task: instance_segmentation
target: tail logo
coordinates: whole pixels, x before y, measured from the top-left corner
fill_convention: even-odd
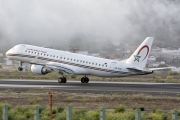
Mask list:
[[[142,50],[146,48],[147,50],[147,52],[143,60],[142,61],[146,59],[149,53],[149,47],[147,45],[143,45],[145,46],[142,46],[139,50],[137,55],[134,55],[135,58],[134,61],[138,61],[139,63],[139,58],[140,60],[141,56],[138,55],[140,54]]]
[[[142,56],[134,55],[135,58],[134,61],[138,61],[139,63],[139,60],[141,57]]]

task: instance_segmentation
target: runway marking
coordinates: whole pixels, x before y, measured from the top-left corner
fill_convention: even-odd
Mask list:
[[[140,84],[143,85],[141,84],[148,85],[175,85],[173,84],[178,85],[180,85],[180,83],[159,83],[145,82],[121,82],[107,81],[91,81],[88,83],[99,83],[104,84],[102,83],[108,84],[106,83],[111,84],[136,84],[134,85],[139,84]],[[43,82],[54,83],[58,83],[57,80],[32,80],[26,79],[28,80],[24,79],[5,79],[1,80],[0,78],[0,82],[5,81],[11,81],[22,82],[20,81],[25,82],[25,81],[30,82]],[[79,81],[75,80],[67,80],[67,83],[70,83],[68,82],[73,83],[81,83],[79,79]]]
[[[0,84],[0,87],[15,88],[38,88],[42,89],[45,88],[43,89],[50,88],[54,89],[57,88],[64,88],[71,87],[75,87],[77,88],[77,86],[59,86],[45,85],[20,85],[6,84]],[[107,90],[105,90],[93,88],[93,89],[64,89],[67,90],[73,91],[71,90],[78,91],[99,91],[110,92]],[[174,93],[179,94],[180,92],[163,91],[163,90],[161,91],[143,91],[144,94],[145,93]],[[142,92],[141,90],[111,90],[111,92]]]
[[[55,86],[51,85],[21,85],[7,84],[0,84],[0,87],[10,87],[19,88],[17,87],[22,88],[58,88],[56,87],[60,88],[63,87],[61,88],[66,87],[77,87],[75,86],[57,86],[53,85]]]

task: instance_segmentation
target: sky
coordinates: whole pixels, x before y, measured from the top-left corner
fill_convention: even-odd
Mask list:
[[[53,48],[67,50],[70,45],[78,45],[81,50],[100,50],[104,46],[111,43],[115,45],[124,44],[139,44],[147,37],[154,37],[154,44],[161,47],[168,46],[180,46],[180,3],[176,0],[0,0],[0,51],[5,51],[18,44],[30,44],[40,46],[53,46]]]

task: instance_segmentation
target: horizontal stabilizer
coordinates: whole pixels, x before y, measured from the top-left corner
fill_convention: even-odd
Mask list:
[[[162,70],[166,70],[174,68],[172,67],[165,67],[161,68],[147,68],[147,70],[155,71]]]
[[[144,69],[137,68],[133,67],[134,68],[126,68],[129,70],[135,72],[152,72],[152,70]]]
[[[143,71],[143,70],[136,68],[132,67],[134,68],[127,68],[128,70],[135,71],[140,72],[138,71]]]

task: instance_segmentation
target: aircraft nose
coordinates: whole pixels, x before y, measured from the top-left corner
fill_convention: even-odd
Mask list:
[[[8,50],[5,54],[7,57],[8,55],[10,50]]]

